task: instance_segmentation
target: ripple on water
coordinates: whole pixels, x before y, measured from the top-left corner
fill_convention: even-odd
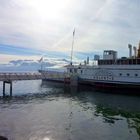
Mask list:
[[[34,83],[36,89],[29,93],[27,89],[30,87],[26,87],[24,91],[24,86],[28,84],[20,83],[18,85],[18,89],[22,90],[18,95],[18,90],[12,98],[0,99],[0,135],[6,137],[11,140],[75,140],[79,140],[86,139],[91,140],[95,139],[106,140],[113,140],[111,139],[122,140],[126,139],[129,140],[138,140],[140,136],[140,97],[135,96],[131,96],[112,94],[102,93],[91,90],[87,88],[83,89],[73,89],[65,88],[61,86],[57,87],[40,83],[40,82]],[[25,94],[21,94],[22,91]],[[16,89],[16,83],[15,86]]]

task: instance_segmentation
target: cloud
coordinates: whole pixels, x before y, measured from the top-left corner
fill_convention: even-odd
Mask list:
[[[63,68],[64,66],[69,64],[70,63],[69,61],[65,59],[51,58],[43,58],[43,62],[41,63],[37,60],[36,61],[31,59],[30,58],[30,57],[27,59],[23,57],[22,59],[15,59],[8,62],[10,63],[4,64],[0,64],[0,71],[3,71],[1,72],[6,71],[10,72],[14,71],[12,72],[19,71],[17,72],[24,71],[39,71],[37,70],[41,69],[41,64],[42,64],[43,69],[48,69],[48,68],[53,70],[57,68],[57,69],[59,68]]]
[[[119,0],[69,0],[60,0],[58,4],[58,0],[53,0],[50,2],[47,0],[0,0],[0,44],[7,46],[13,46],[13,51],[15,47],[28,49],[26,50],[25,55],[27,51],[32,52],[39,50],[38,52],[48,53],[49,51],[53,52],[54,51],[61,55],[65,57],[70,52],[71,48],[73,27],[77,28],[76,29],[74,49],[75,52],[101,52],[105,49],[115,49],[122,52],[122,47],[124,52],[120,55],[127,53],[127,44],[130,43],[134,44],[136,46],[139,40],[140,34],[140,15],[139,17],[140,9],[139,7],[140,3],[138,0],[127,0],[123,1]],[[12,50],[7,48],[8,54],[12,54]],[[20,55],[20,51],[17,51],[17,55]],[[1,49],[0,53],[4,53]],[[29,55],[35,55],[33,53]]]

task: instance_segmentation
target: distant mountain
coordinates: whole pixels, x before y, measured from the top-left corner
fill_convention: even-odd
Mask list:
[[[8,63],[16,66],[40,66],[40,63],[38,61],[30,60],[13,60]],[[53,64],[48,61],[49,62],[43,62],[43,64],[49,67],[49,66],[53,66],[55,64]]]
[[[43,69],[52,68],[59,68],[64,66],[70,63],[68,60],[64,59],[57,58],[59,59],[53,58],[47,58],[43,59],[43,61],[41,64],[39,61],[29,60],[13,60],[11,61],[7,64],[1,64],[0,67],[0,71],[4,71],[2,72],[9,71],[38,71],[41,67],[42,64],[43,68]]]
[[[0,71],[4,71],[2,72],[9,71],[39,71],[37,70],[41,68],[41,64],[43,66],[43,69],[54,68],[61,68],[66,65],[70,64],[70,59],[69,55],[64,55],[66,56],[62,55],[62,53],[59,57],[57,53],[55,55],[55,52],[52,52],[48,53],[49,54],[43,56],[43,62],[41,63],[40,62],[36,60],[37,61],[30,59],[32,60],[28,59],[22,60],[23,59],[15,60],[11,60],[9,63],[5,64],[0,64]],[[74,52],[73,60],[73,64],[77,64],[81,63],[82,64],[87,58],[88,56],[90,59],[90,61],[92,61],[94,57],[94,53],[88,52],[90,53],[78,52]],[[61,57],[63,56],[63,58]]]

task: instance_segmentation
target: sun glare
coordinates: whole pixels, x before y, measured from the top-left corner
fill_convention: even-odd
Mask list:
[[[32,7],[32,9],[36,11],[39,16],[43,16],[43,17],[45,16],[47,18],[58,18],[58,16],[61,16],[65,11],[68,7],[70,0],[30,0],[26,2],[28,3],[27,4]]]

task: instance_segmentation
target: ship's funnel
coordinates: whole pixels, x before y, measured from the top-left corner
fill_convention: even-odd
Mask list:
[[[133,49],[134,51],[134,58],[136,58],[137,54],[137,49],[134,45]]]
[[[87,64],[89,64],[89,57],[87,57]]]
[[[140,41],[139,44],[138,53],[137,57],[140,58]]]
[[[132,58],[132,45],[130,44],[128,44],[129,52],[129,58]]]

